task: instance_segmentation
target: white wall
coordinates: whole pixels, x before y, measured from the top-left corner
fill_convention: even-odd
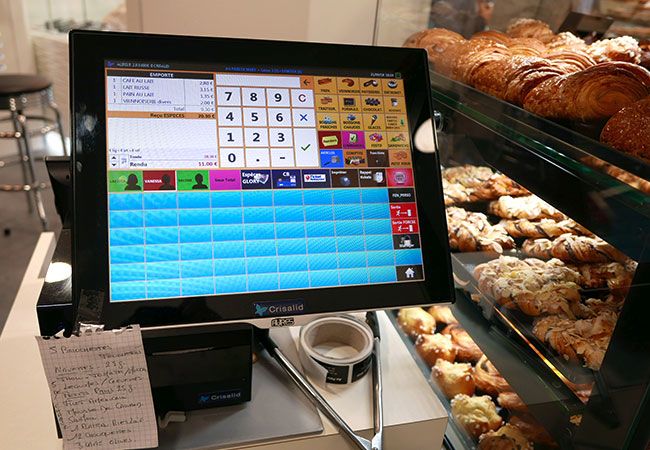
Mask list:
[[[128,30],[146,32],[197,35],[309,41],[366,44],[372,44],[377,4],[377,0],[187,0],[181,2],[176,0],[127,0],[128,22]]]
[[[14,0],[0,0],[0,56],[0,73],[7,72],[34,72],[35,68],[34,63],[34,59],[22,2]]]

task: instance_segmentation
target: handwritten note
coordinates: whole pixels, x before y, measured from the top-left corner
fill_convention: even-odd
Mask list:
[[[58,422],[61,427],[65,449],[128,449],[158,447],[157,429],[141,333],[138,325],[125,330],[97,332],[64,338],[37,338]]]

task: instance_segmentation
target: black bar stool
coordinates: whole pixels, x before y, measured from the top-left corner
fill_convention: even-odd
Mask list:
[[[36,135],[44,135],[51,131],[58,131],[61,137],[64,154],[67,153],[60,112],[53,100],[53,94],[50,81],[46,78],[38,75],[9,74],[0,76],[0,111],[9,111],[9,116],[0,118],[0,121],[12,121],[14,131],[0,132],[0,139],[15,139],[17,143],[24,183],[19,185],[0,184],[0,191],[9,192],[26,192],[29,209],[33,211],[30,195],[32,197],[40,220],[44,228],[47,229],[48,223],[40,191],[44,188],[45,184],[37,180],[34,165],[29,138]],[[54,118],[47,117],[43,115],[28,115],[23,112],[31,107],[41,107],[44,112],[46,108],[53,112]],[[29,131],[27,125],[28,120],[40,121],[43,125],[38,129]],[[0,167],[4,167],[5,163],[0,162]]]

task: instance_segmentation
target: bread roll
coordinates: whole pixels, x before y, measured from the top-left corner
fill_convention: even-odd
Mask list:
[[[463,394],[459,394],[452,399],[451,406],[452,415],[476,440],[482,434],[499,428],[503,422],[502,418],[498,415],[495,404],[489,396],[485,396],[471,397]]]
[[[418,337],[415,343],[416,351],[429,366],[433,366],[439,358],[450,362],[454,362],[456,355],[456,349],[450,337],[446,335],[438,334],[423,334]]]
[[[431,377],[437,384],[449,400],[459,394],[463,394],[471,396],[474,395],[475,387],[473,377],[473,368],[471,364],[467,363],[452,363],[443,359],[438,359],[432,369]]]
[[[430,334],[435,332],[436,324],[434,318],[424,310],[418,307],[413,308],[404,308],[398,311],[397,321],[403,331],[413,338],[417,338],[420,334]]]
[[[650,95],[650,72],[642,67],[630,63],[620,62],[609,62],[596,65],[581,71],[549,79],[538,85],[528,93],[523,103],[524,108],[534,113],[547,118],[589,121],[609,118],[621,109],[633,103]]]
[[[650,162],[650,96],[622,109],[611,117],[606,124],[601,133],[600,140],[618,150],[643,159]]]

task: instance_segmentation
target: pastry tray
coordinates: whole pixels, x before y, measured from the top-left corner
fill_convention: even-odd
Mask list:
[[[478,444],[474,440],[456,420],[451,413],[451,406],[450,401],[431,377],[431,369],[427,363],[422,359],[415,349],[414,340],[411,338],[402,330],[397,321],[397,316],[398,310],[392,310],[387,315],[404,343],[415,362],[421,371],[434,392],[449,414],[449,418],[448,427],[445,434],[445,438],[449,439],[453,444],[452,448],[460,448],[474,450],[478,448]],[[508,410],[499,406],[497,402],[493,398],[499,415],[504,419],[504,424],[509,422],[510,414]],[[540,444],[535,444],[535,450],[544,450],[553,448]],[[551,431],[544,422],[540,422],[547,431]],[[458,314],[457,310],[454,314]]]
[[[536,337],[533,332],[533,322],[534,318],[519,311],[503,307],[492,298],[479,290],[477,281],[472,274],[476,266],[494,259],[499,255],[487,252],[472,252],[470,253],[455,253],[451,255],[455,282],[457,288],[465,291],[479,301],[473,303],[475,307],[481,309],[484,317],[490,320],[499,322],[516,333],[528,343],[531,351],[543,360],[560,378],[564,377],[569,381],[577,384],[588,383],[593,383],[595,375],[594,371],[576,362],[566,360],[552,350],[547,344]],[[523,258],[527,256],[520,251],[511,251],[503,254]],[[582,291],[582,293],[588,292],[591,294],[603,291],[601,290]]]

